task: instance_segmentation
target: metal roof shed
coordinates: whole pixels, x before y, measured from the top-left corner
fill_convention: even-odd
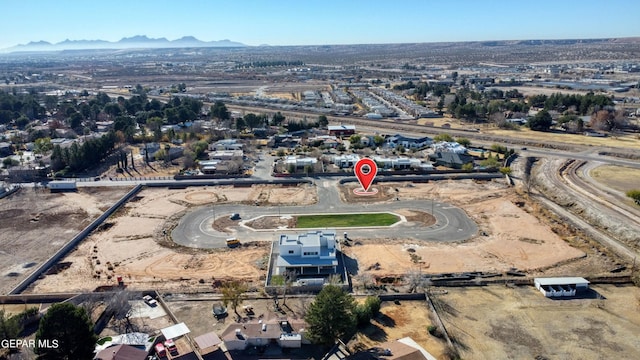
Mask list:
[[[550,278],[535,278],[534,281],[536,287],[541,286],[552,286],[556,285],[560,286],[565,285],[574,285],[578,287],[588,287],[589,281],[581,277],[554,277]]]
[[[213,332],[211,332],[199,336],[194,339],[198,347],[202,350],[210,348],[212,348],[221,344],[222,342],[220,338]]]
[[[166,339],[174,339],[179,337],[188,333],[190,333],[190,331],[184,322],[177,324],[160,330]]]
[[[579,292],[587,291],[588,287],[589,281],[580,277],[558,277],[554,278],[535,278],[534,281],[535,287],[543,294],[547,297],[573,297]]]

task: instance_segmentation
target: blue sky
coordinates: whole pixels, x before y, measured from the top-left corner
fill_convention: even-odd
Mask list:
[[[472,0],[367,0],[326,0],[322,1],[256,0],[221,1],[213,0],[96,0],[0,0],[0,48],[41,40],[59,42],[64,40],[97,39],[116,41],[124,37],[144,34],[150,37],[165,37],[172,40],[189,34],[205,41],[227,39],[251,45],[295,45],[462,41],[489,40],[589,38],[640,36],[640,0],[509,0],[480,1]]]

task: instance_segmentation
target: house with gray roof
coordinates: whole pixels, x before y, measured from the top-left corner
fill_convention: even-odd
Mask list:
[[[440,151],[433,154],[429,156],[432,161],[437,165],[442,166],[458,169],[462,168],[462,166],[469,163],[473,163],[473,157],[467,154],[463,154],[447,151]]]
[[[308,340],[304,338],[304,333],[307,325],[304,321],[298,320],[276,320],[263,321],[261,320],[242,323],[234,323],[228,326],[223,332],[220,337],[224,344],[227,350],[244,350],[251,346],[265,346],[272,343],[276,343],[282,348],[299,348],[304,344],[309,344]]]
[[[390,147],[394,148],[401,145],[405,148],[410,149],[417,149],[425,147],[430,145],[433,143],[433,139],[428,137],[414,138],[405,136],[403,135],[397,134],[387,138],[385,141],[387,147]]]

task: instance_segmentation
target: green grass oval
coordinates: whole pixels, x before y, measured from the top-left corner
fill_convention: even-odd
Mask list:
[[[337,228],[344,227],[359,227],[382,226],[389,226],[399,221],[400,220],[398,216],[388,213],[368,213],[366,214],[342,214],[320,215],[303,215],[297,216],[296,228],[324,228],[333,227]]]

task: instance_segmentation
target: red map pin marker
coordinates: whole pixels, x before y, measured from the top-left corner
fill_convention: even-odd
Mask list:
[[[377,167],[376,162],[369,158],[362,158],[355,164],[354,168],[354,172],[358,180],[364,191],[359,191],[354,190],[354,193],[360,195],[371,195],[377,193],[376,191],[369,192],[369,189],[377,173]]]

